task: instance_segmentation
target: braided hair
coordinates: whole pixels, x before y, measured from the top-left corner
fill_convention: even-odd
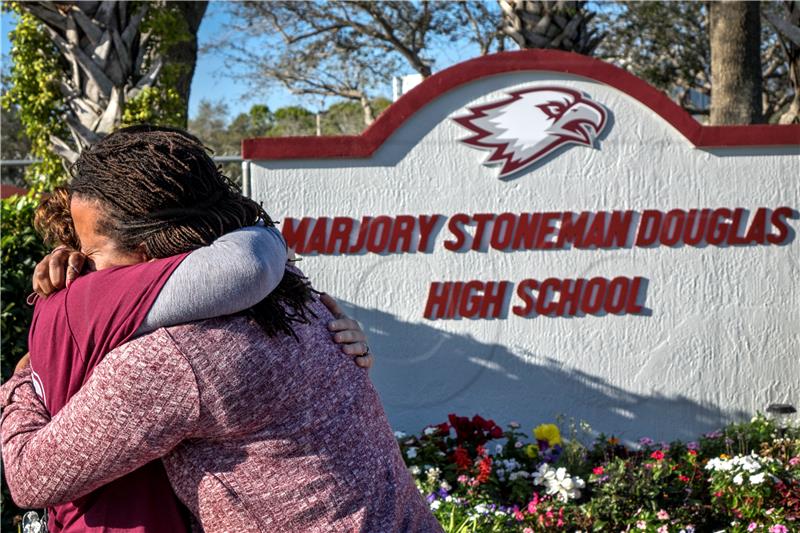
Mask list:
[[[95,231],[112,239],[122,251],[131,252],[143,249],[150,258],[163,258],[206,246],[225,233],[263,221],[266,226],[274,227],[274,223],[259,204],[239,193],[234,185],[215,164],[199,139],[180,129],[160,126],[138,125],[118,130],[84,151],[70,168],[70,193],[81,198],[98,201],[102,214]],[[264,299],[246,311],[271,337],[282,331],[297,338],[291,323],[308,322],[307,314],[314,316],[308,305],[314,294],[306,278],[288,268],[277,288]]]

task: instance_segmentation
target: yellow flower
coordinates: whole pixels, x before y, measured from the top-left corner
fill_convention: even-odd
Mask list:
[[[543,424],[536,427],[533,431],[534,437],[538,440],[547,441],[549,446],[552,447],[563,442],[558,427],[554,424]]]
[[[720,459],[726,460],[730,458],[728,455],[723,453],[724,454],[720,454]]]
[[[525,448],[526,455],[530,458],[535,459],[538,455],[538,447],[532,444],[527,445]]]
[[[619,444],[619,439],[615,437],[611,437],[608,439],[608,443],[615,446],[615,445]]]

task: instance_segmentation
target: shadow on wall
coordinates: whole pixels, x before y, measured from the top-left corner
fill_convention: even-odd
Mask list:
[[[524,352],[522,348],[509,349],[517,344],[513,338],[502,338],[502,333],[490,344],[467,335],[452,334],[425,324],[407,323],[384,311],[363,308],[341,301],[349,315],[359,321],[367,333],[376,363],[370,374],[380,393],[391,424],[395,429],[416,433],[427,425],[444,421],[451,412],[469,416],[478,413],[504,425],[513,420],[522,423],[527,430],[540,423],[552,422],[558,414],[588,422],[594,430],[632,441],[644,436],[662,440],[692,440],[735,419],[742,419],[753,414],[702,403],[684,396],[667,397],[656,392],[649,395],[625,390],[598,377],[567,367],[560,361],[542,354]],[[638,367],[619,371],[636,372]]]

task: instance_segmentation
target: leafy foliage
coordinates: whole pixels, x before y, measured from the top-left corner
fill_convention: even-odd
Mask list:
[[[122,125],[145,123],[186,127],[188,103],[182,97],[175,87],[180,77],[191,67],[184,63],[165,63],[153,87],[146,88],[125,104],[122,117]],[[141,31],[150,35],[145,56],[150,62],[167,54],[171,48],[192,38],[187,22],[174,2],[168,2],[155,9],[149,9],[142,23]],[[146,63],[143,70],[148,70],[151,65]],[[136,9],[135,2],[132,9]]]
[[[3,380],[9,377],[17,360],[27,352],[27,337],[28,327],[33,309],[24,302],[31,291],[31,276],[37,260],[46,254],[46,247],[32,226],[33,212],[39,202],[30,196],[13,196],[2,200],[1,217],[2,236],[0,240],[2,247],[2,271],[0,275],[3,296],[2,309],[2,350],[3,354],[2,371]]]
[[[0,100],[4,109],[15,111],[27,137],[30,141],[30,153],[43,161],[26,168],[25,176],[28,185],[39,190],[48,190],[67,179],[59,157],[51,150],[49,137],[53,134],[62,136],[68,134],[61,118],[64,102],[58,87],[58,80],[62,70],[57,50],[34,16],[21,10],[17,3],[11,3],[6,8],[14,11],[18,17],[17,25],[10,34],[10,39],[13,44],[11,51],[12,66],[7,80],[9,87]]]
[[[38,203],[31,194],[27,196],[13,196],[2,200],[0,207],[0,238],[2,269],[0,273],[0,285],[2,292],[2,307],[0,311],[0,330],[2,330],[2,376],[3,382],[12,374],[16,363],[27,351],[27,333],[32,316],[33,308],[26,304],[26,299],[31,290],[31,276],[37,260],[46,253],[46,247],[32,227],[33,212]],[[10,531],[14,528],[15,518],[22,512],[12,503],[7,486],[3,480],[2,529]]]

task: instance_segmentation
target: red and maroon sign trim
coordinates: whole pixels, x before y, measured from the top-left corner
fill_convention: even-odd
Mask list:
[[[550,50],[521,50],[490,55],[463,62],[433,75],[390,106],[365,132],[357,136],[259,138],[242,140],[242,155],[244,159],[260,160],[346,158],[368,158],[407,120],[433,100],[458,87],[482,78],[521,71],[547,71],[571,74],[598,81],[622,91],[645,105],[680,132],[696,147],[709,148],[715,147],[800,146],[800,125],[703,126],[661,92],[637,77],[614,65],[579,54]]]

